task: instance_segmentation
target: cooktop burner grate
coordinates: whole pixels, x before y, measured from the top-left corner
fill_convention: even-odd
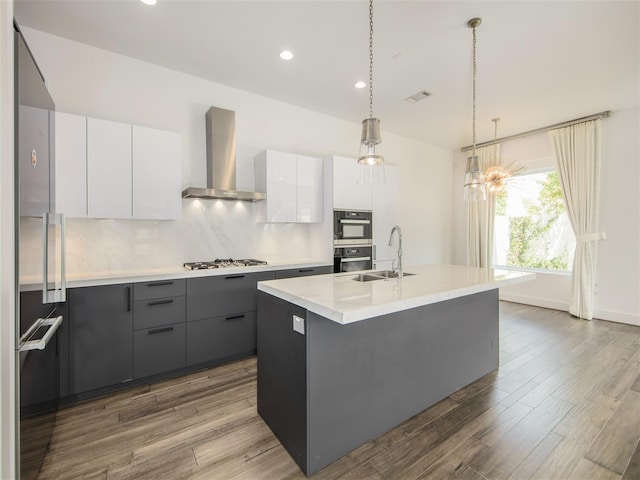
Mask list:
[[[229,258],[225,259],[216,259],[212,261],[187,262],[183,264],[183,267],[188,270],[214,269],[218,268],[239,267],[266,265],[268,262],[254,259],[236,259]]]

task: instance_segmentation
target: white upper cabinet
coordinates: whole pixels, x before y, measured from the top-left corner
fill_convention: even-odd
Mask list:
[[[91,118],[87,118],[87,181],[88,203],[88,216],[94,218],[132,218],[132,166],[131,125],[127,124]]]
[[[297,206],[296,213],[298,222],[307,223],[321,223],[323,220],[323,203],[324,199],[323,190],[323,162],[321,158],[297,155],[297,170]]]
[[[273,223],[318,223],[323,221],[323,168],[322,159],[271,150],[266,150],[255,157],[255,190],[266,192],[267,201],[257,203],[256,214],[257,221]]]
[[[355,159],[333,156],[331,156],[333,176],[333,209],[361,210],[372,210],[372,195],[370,183],[358,183],[361,174],[360,167]]]
[[[55,209],[57,213],[63,213],[66,217],[75,218],[87,217],[87,142],[86,117],[59,112],[55,112]]]
[[[55,178],[56,188],[56,211],[70,217],[141,219],[178,219],[181,215],[181,136],[177,133],[64,113],[56,112],[55,142],[56,156]]]
[[[397,167],[388,164],[384,166],[386,182],[373,183],[371,186],[372,193],[373,229],[373,242],[376,248],[375,259],[379,264],[374,268],[385,268],[389,266],[380,262],[397,258],[398,240],[394,234],[393,246],[388,245],[390,233],[394,225],[398,224],[398,176]]]
[[[133,159],[133,217],[148,219],[178,219],[181,215],[181,154],[181,136],[177,133],[138,126],[134,125],[132,135]]]

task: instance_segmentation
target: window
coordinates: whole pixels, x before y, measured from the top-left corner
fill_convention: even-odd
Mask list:
[[[575,239],[563,202],[557,171],[545,171],[514,177],[505,190],[496,195],[494,234],[494,266],[499,267],[559,271],[570,271],[572,267]]]

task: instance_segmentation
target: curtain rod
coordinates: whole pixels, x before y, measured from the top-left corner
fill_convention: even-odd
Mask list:
[[[496,143],[500,143],[505,141],[523,137],[542,132],[550,131],[554,129],[568,126],[600,118],[605,118],[611,116],[611,111],[604,111],[599,113],[560,123],[516,134],[477,144],[476,143],[476,148],[492,145]],[[472,150],[473,146],[471,145],[460,148],[462,152],[466,152]]]

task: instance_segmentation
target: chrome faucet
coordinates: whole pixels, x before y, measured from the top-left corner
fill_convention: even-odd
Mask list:
[[[394,272],[397,272],[397,278],[403,278],[402,257],[402,233],[401,229],[397,224],[392,228],[389,240],[389,246],[392,246],[393,242],[393,235],[397,230],[398,238],[398,249],[397,256],[398,258],[397,269],[394,269]]]

